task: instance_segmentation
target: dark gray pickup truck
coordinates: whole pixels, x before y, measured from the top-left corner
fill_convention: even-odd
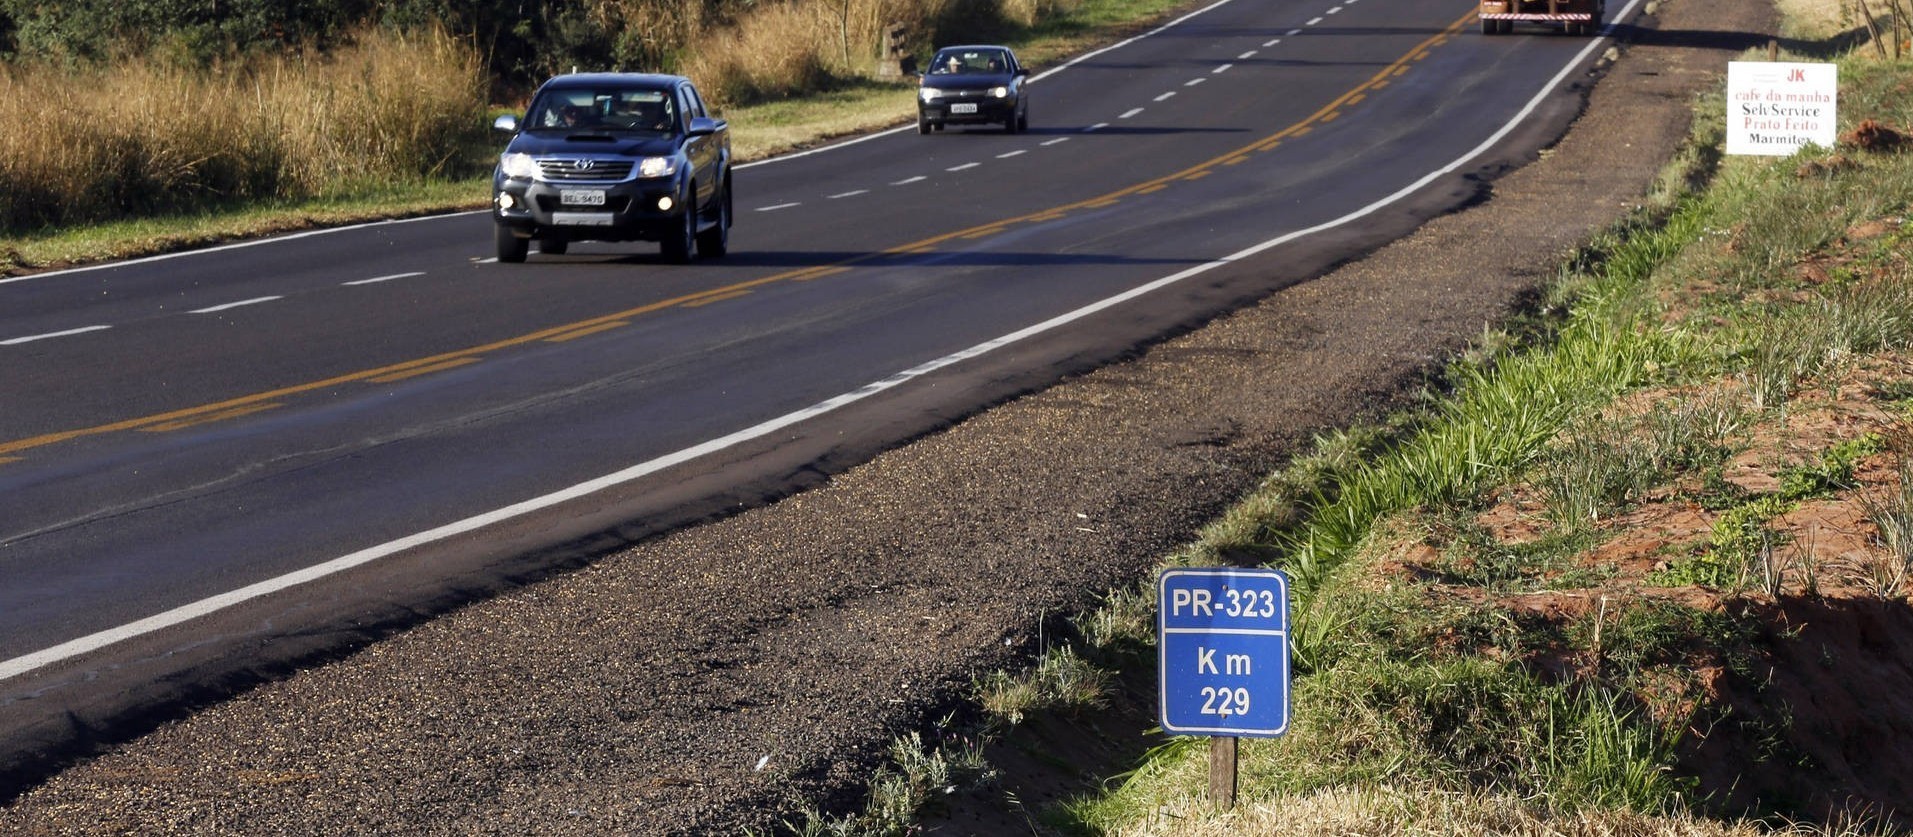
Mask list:
[[[495,170],[492,207],[498,261],[523,262],[534,238],[543,254],[564,254],[572,241],[657,241],[667,261],[688,262],[693,256],[716,257],[725,254],[732,220],[731,151],[727,122],[712,118],[692,83],[681,76],[617,73],[557,75],[539,88],[522,123],[513,115],[498,116],[493,128],[512,136]]]

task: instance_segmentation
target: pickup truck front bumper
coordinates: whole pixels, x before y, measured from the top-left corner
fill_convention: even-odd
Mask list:
[[[680,178],[670,177],[611,182],[523,180],[498,177],[494,181],[493,219],[524,238],[562,237],[573,241],[661,241],[683,229],[689,200]]]

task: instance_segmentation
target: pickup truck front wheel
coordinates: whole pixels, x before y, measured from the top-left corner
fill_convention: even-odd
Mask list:
[[[680,215],[681,222],[677,224],[675,229],[667,233],[661,243],[661,252],[666,261],[679,264],[689,263],[693,256],[696,236],[697,214],[694,201],[686,200],[683,204],[684,210]],[[694,187],[690,194],[695,195]]]
[[[518,237],[506,224],[495,224],[495,240],[497,260],[502,263],[520,263],[525,261],[529,248],[529,239]]]
[[[728,233],[732,220],[732,206],[731,191],[727,177],[723,192],[717,199],[717,210],[715,222],[711,227],[696,236],[696,244],[698,255],[706,259],[723,257],[728,249]]]

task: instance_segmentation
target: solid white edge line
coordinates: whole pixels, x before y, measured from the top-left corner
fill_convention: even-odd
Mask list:
[[[179,624],[263,596],[342,572],[396,553],[509,520],[620,485],[778,431],[814,417],[824,415],[939,370],[1056,329],[1131,300],[1295,240],[1359,220],[1394,203],[1469,163],[1513,131],[1603,42],[1614,24],[1608,24],[1527,102],[1525,106],[1493,134],[1460,157],[1399,190],[1345,216],[1274,238],[1221,258],[1195,266],[1056,317],[898,373],[798,411],[556,492],[369,548],[235,590],[197,601],[131,623],[82,637],[39,651],[0,662],[0,681],[126,640]],[[1630,0],[1616,18],[1627,18],[1643,0]]]
[[[219,312],[241,307],[259,304],[282,299],[282,296],[269,296],[240,301],[194,310],[187,312],[193,314],[202,314]]]
[[[0,340],[0,346],[18,345],[43,340],[64,337],[110,329],[111,325],[95,325],[36,335],[32,335],[4,340]]]
[[[487,213],[491,210],[476,211],[419,216],[412,218],[374,221],[344,226],[309,230],[270,237],[157,255],[0,279],[0,285],[72,274],[97,271],[151,263],[200,255],[286,242],[305,238],[382,226],[416,223],[473,214]]]

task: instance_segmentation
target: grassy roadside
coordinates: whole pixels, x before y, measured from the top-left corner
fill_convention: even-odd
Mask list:
[[[219,243],[307,229],[444,213],[483,210],[487,205],[488,175],[447,179],[418,178],[309,200],[257,202],[233,208],[147,217],[0,238],[0,276],[178,251]],[[914,118],[913,81],[863,79],[812,95],[732,107],[722,114],[732,125],[734,151],[742,161],[759,160],[830,140],[903,124]],[[1188,0],[1085,0],[1069,11],[1005,39],[1029,65],[1041,69],[1092,48],[1129,36],[1189,4]],[[467,170],[489,167],[481,161]]]
[[[1169,739],[1101,792],[1029,814],[1033,833],[1168,835],[1245,834],[1903,834],[1911,821],[1863,792],[1868,776],[1896,776],[1913,741],[1866,720],[1867,697],[1846,712],[1807,698],[1837,687],[1884,696],[1911,686],[1900,663],[1870,669],[1860,625],[1905,624],[1913,583],[1913,375],[1913,166],[1904,129],[1913,118],[1905,65],[1880,63],[1869,46],[1845,56],[1782,56],[1840,63],[1843,147],[1782,158],[1720,158],[1722,95],[1703,98],[1689,151],[1661,179],[1669,189],[1566,263],[1535,318],[1486,336],[1473,354],[1452,363],[1446,396],[1411,415],[1327,437],[1163,566],[1219,566],[1253,556],[1294,579],[1294,716],[1288,737],[1242,741],[1238,806],[1220,813],[1207,797],[1207,750],[1200,738]],[[794,834],[907,834],[952,786],[989,787],[991,743],[1013,742],[1030,716],[1089,713],[1115,698],[1126,673],[1154,665],[1153,579],[1076,619],[1074,635],[1025,672],[996,674],[975,684],[980,727],[946,734],[947,747],[899,740],[863,811],[790,823]]]

